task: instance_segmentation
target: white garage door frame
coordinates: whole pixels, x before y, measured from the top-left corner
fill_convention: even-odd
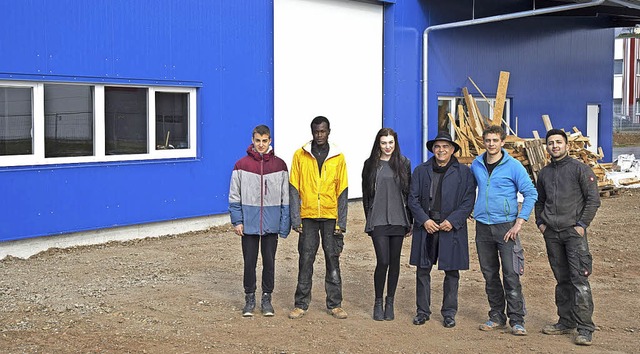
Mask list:
[[[330,141],[338,145],[345,154],[349,176],[349,198],[358,198],[362,196],[361,185],[361,171],[364,160],[369,156],[376,133],[382,126],[383,82],[383,4],[339,0],[274,0],[274,147],[277,154],[289,164],[295,151],[312,138],[309,123],[315,116],[324,115],[331,121]]]

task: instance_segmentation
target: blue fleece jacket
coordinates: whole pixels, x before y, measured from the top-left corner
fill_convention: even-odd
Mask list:
[[[490,176],[484,161],[485,153],[477,157],[471,164],[471,169],[475,177],[478,187],[478,191],[474,209],[474,218],[481,223],[489,225],[511,222],[518,218],[528,220],[538,196],[536,188],[523,165],[517,160],[512,157],[503,149],[504,158],[495,168]],[[520,212],[518,208],[517,191],[523,195],[524,199]]]

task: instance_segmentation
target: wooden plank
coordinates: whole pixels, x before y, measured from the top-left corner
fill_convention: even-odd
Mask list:
[[[477,114],[478,114],[476,109],[475,100],[469,93],[467,88],[463,87],[462,91],[463,93],[468,112],[469,122],[474,131],[480,136],[482,135],[483,128],[481,120],[478,119]]]
[[[553,128],[549,115],[542,115],[542,118],[546,131],[553,129]]]
[[[473,78],[469,77],[468,78],[473,85],[480,94],[484,99],[489,106],[493,107],[493,106],[489,100],[480,89],[477,85],[472,79]]]
[[[494,117],[487,117],[487,121],[488,121],[490,125],[501,125],[503,122],[505,125],[513,135],[517,135],[517,134],[504,119],[502,116],[503,115],[502,110],[498,116],[496,116],[494,107],[498,106],[493,105],[476,84],[471,77],[467,77],[470,81],[485,100],[488,105],[494,109]],[[480,112],[476,101],[475,110],[476,116],[480,118],[484,130],[484,122],[482,119],[482,115],[478,112]],[[506,86],[505,89],[505,97],[502,104],[502,109],[503,111],[506,98]],[[507,83],[508,81],[509,72],[500,72],[503,73],[507,73]]]
[[[501,71],[499,77],[498,85],[495,104],[493,117],[492,124],[496,125],[500,123],[503,119],[503,113],[506,100],[507,89],[510,75],[510,73],[505,71]]]
[[[460,103],[457,108],[458,118],[459,122],[459,126],[462,131],[466,131],[467,121],[467,119],[466,119],[463,107]]]
[[[480,110],[477,104],[477,102],[472,96],[472,103],[475,111],[475,115],[477,120],[476,123],[480,126],[482,131],[485,129],[484,118],[480,112]],[[482,134],[482,132],[480,132],[480,137]]]
[[[537,141],[538,138],[539,140],[540,138],[539,134],[537,130],[533,130],[532,132],[534,137]]]

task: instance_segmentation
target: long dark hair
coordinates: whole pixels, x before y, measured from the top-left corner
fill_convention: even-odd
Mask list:
[[[389,161],[389,165],[394,173],[395,177],[398,178],[403,186],[408,184],[409,178],[403,164],[397,133],[392,128],[383,128],[378,131],[369,158],[369,163],[375,163],[375,166],[378,166],[382,152],[380,146],[380,138],[386,136],[393,136],[395,143],[395,147]]]

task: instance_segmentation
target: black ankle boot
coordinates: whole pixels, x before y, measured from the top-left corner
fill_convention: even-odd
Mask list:
[[[373,319],[377,321],[381,321],[384,319],[383,308],[383,299],[381,298],[376,298],[375,300],[373,314]]]
[[[269,317],[274,316],[274,311],[273,307],[271,303],[271,293],[263,293],[261,300],[261,309],[263,316]]]
[[[384,320],[385,320],[389,321],[394,320],[394,297],[391,297],[387,296],[386,299],[385,303],[384,316]]]
[[[253,293],[247,293],[249,294],[245,294],[245,305],[243,309],[243,317],[252,317],[253,315],[253,311],[255,307],[256,303],[255,298],[255,294]]]

